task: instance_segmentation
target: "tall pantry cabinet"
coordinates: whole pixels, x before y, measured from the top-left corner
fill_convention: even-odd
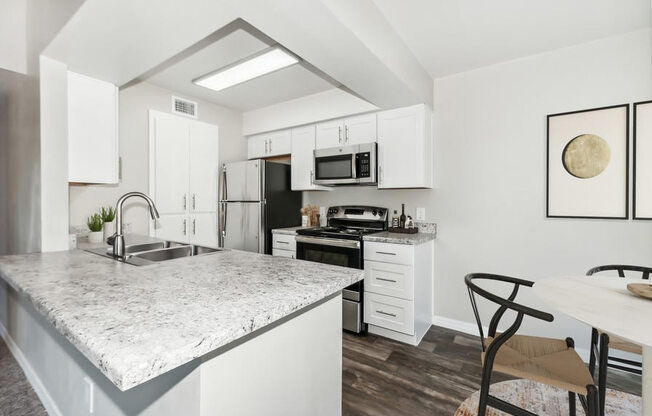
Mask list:
[[[149,169],[150,173],[149,192],[156,204],[160,215],[156,225],[150,226],[150,235],[163,239],[208,246],[217,246],[217,194],[219,161],[218,156],[218,130],[217,126],[162,112],[149,110],[149,132],[150,140]]]

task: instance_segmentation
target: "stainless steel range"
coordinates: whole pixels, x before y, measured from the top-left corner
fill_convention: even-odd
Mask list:
[[[329,208],[327,214],[327,226],[297,230],[296,257],[300,259],[360,269],[364,269],[363,248],[363,235],[387,230],[388,209],[384,208],[365,206],[335,206]],[[356,333],[363,332],[362,304],[363,300],[363,281],[343,289],[343,328]]]

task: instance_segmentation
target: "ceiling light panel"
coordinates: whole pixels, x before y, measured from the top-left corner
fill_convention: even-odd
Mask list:
[[[225,89],[298,63],[299,59],[293,55],[278,47],[272,47],[239,62],[199,78],[192,81],[197,85],[217,91],[220,91]]]

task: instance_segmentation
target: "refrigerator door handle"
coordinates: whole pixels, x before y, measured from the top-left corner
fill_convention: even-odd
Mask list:
[[[227,189],[227,169],[225,164],[222,165],[222,166],[221,183],[221,191],[222,197],[219,199],[223,201],[227,200],[227,194],[228,196]]]

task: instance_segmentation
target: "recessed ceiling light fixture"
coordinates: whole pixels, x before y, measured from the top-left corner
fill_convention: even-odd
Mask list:
[[[300,59],[282,48],[278,46],[274,46],[261,51],[244,59],[193,80],[194,84],[217,91],[220,91],[225,89],[298,63]]]

